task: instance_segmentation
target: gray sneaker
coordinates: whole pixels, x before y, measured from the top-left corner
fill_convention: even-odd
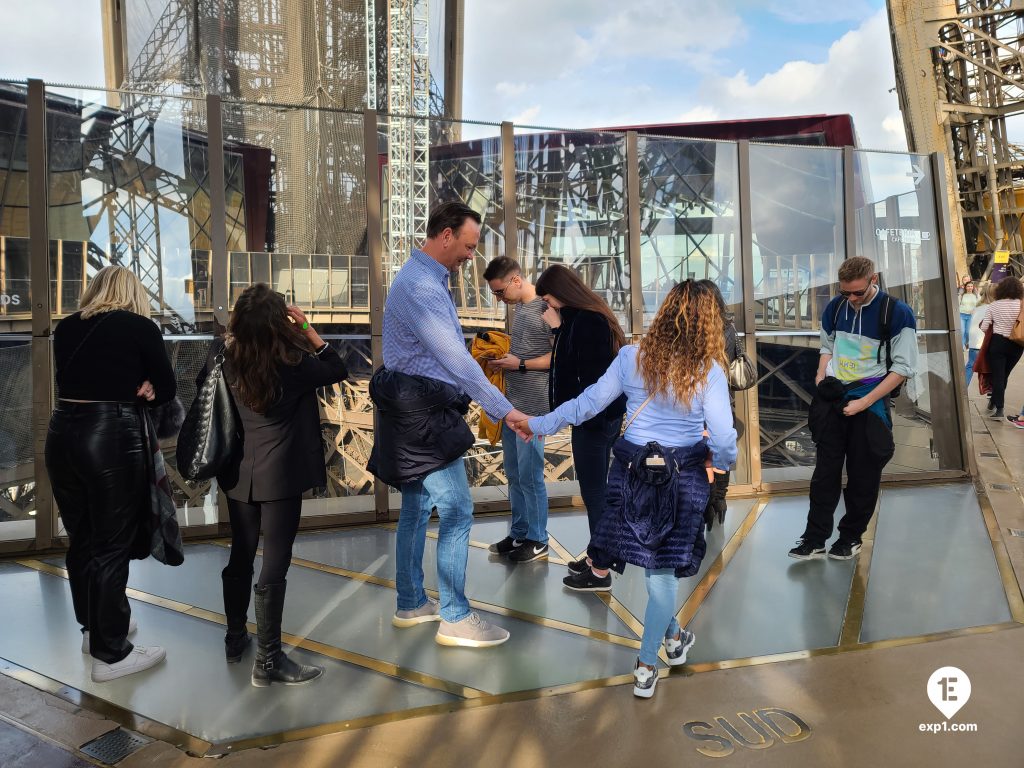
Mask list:
[[[508,640],[510,633],[506,630],[482,619],[474,612],[458,622],[449,622],[442,620],[436,636],[436,642],[442,645],[479,648],[499,645]]]
[[[428,597],[426,603],[413,610],[397,610],[392,620],[393,626],[400,628],[405,628],[414,626],[423,623],[435,621],[440,621],[439,608],[438,600]]]

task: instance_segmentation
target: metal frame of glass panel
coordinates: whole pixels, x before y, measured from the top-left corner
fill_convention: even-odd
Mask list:
[[[69,288],[52,281],[86,281],[64,263],[83,247],[61,242],[51,256],[48,215],[47,116],[46,87],[41,81],[31,80],[26,90],[28,213],[31,306],[20,315],[24,328],[31,327],[32,421],[35,521],[33,538],[5,541],[0,535],[0,554],[44,550],[61,544],[55,508],[43,465],[43,450],[52,401],[50,338],[56,306],[74,303]],[[236,288],[254,280],[270,280],[271,257],[259,250],[244,252],[228,247],[227,225],[243,221],[225,196],[244,193],[244,180],[225,178],[224,104],[213,95],[206,100],[207,146],[222,150],[209,152],[209,215],[204,226],[211,250],[193,253],[194,291],[203,291],[205,313],[221,325],[227,323],[232,287],[232,256],[246,259],[234,274]],[[931,194],[920,197],[934,202],[939,260],[934,295],[925,342],[930,354],[944,355],[953,374],[942,407],[955,409],[958,438],[959,466],[946,462],[946,469],[889,475],[889,481],[924,481],[975,473],[971,436],[966,423],[966,387],[955,371],[962,370],[963,359],[951,289],[955,282],[949,245],[950,220],[942,183],[947,172],[944,157],[913,156],[929,166]],[[362,127],[362,167],[343,169],[365,194],[366,305],[357,310],[349,306],[348,323],[358,323],[359,338],[369,343],[369,361],[375,368],[382,363],[383,299],[390,255],[384,251],[386,199],[382,198],[381,128],[388,115],[378,111],[338,112]],[[600,221],[607,211],[624,220],[624,274],[629,281],[621,310],[635,338],[644,331],[641,189],[650,183],[637,132],[622,134],[621,184],[602,186],[601,208],[587,212]],[[759,349],[755,293],[755,236],[752,209],[755,191],[751,189],[751,144],[745,140],[733,143],[736,154],[735,225],[738,265],[731,280],[739,279],[742,299],[735,320],[748,356],[755,360]],[[526,145],[517,142],[516,126],[506,122],[494,127],[502,159],[494,177],[480,176],[482,183],[499,185],[502,197],[498,214],[504,231],[504,254],[515,256],[523,236],[523,211],[514,168]],[[761,438],[763,414],[757,388],[737,394],[737,413],[746,425],[743,450],[747,462],[732,489],[738,495],[803,488],[807,480],[765,482]],[[389,488],[376,480],[355,497],[311,501],[318,509],[303,521],[310,526],[393,520],[398,515],[389,506]],[[855,149],[844,148],[834,183],[840,212],[835,225],[834,243],[846,254],[856,253],[857,201]],[[347,285],[346,295],[352,295],[354,266],[329,259],[324,263],[328,294],[335,289],[334,269],[348,270],[338,281]],[[777,329],[784,334],[816,335],[818,306],[797,310],[807,327]],[[225,530],[222,516],[217,522],[185,527],[188,536],[203,536]],[[461,135],[462,125],[435,132],[449,144]],[[459,194],[472,204],[474,188],[463,180]],[[706,184],[685,194],[699,201],[709,194]],[[329,305],[310,306],[312,312],[336,311],[332,294]],[[544,152],[571,146],[563,140],[543,145]],[[684,237],[693,235],[678,218],[674,226]],[[791,147],[788,151],[804,153],[823,152],[817,148]],[[555,492],[552,506],[573,500],[571,493],[560,499]],[[283,105],[288,110],[316,112],[317,108]],[[504,505],[497,501],[479,505],[491,511]],[[662,174],[684,188],[670,170]],[[310,267],[324,266],[313,257],[310,253]],[[302,254],[284,254],[291,260]],[[663,168],[675,167],[667,159]]]

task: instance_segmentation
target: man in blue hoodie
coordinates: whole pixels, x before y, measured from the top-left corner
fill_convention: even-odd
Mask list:
[[[911,307],[880,290],[873,262],[865,257],[850,257],[839,266],[840,294],[825,307],[821,322],[821,348],[816,380],[819,389],[811,405],[810,427],[817,446],[816,464],[810,486],[810,506],[805,533],[788,555],[801,561],[825,557],[825,544],[832,534],[835,511],[842,491],[847,511],[839,523],[839,538],[828,551],[829,558],[847,560],[856,556],[861,548],[861,541],[877,502],[882,471],[895,452],[889,403],[891,393],[913,374],[917,366],[916,322]],[[841,486],[844,461],[848,480],[845,492]]]

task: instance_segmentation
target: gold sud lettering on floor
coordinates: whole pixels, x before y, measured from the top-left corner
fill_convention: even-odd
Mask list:
[[[682,726],[685,735],[701,743],[696,748],[698,752],[706,756],[716,758],[726,757],[734,753],[737,746],[753,750],[767,749],[779,743],[789,744],[809,739],[813,730],[804,720],[792,712],[776,707],[753,709],[750,714],[741,711],[731,720],[721,715],[714,717],[713,722],[701,721],[689,721]]]

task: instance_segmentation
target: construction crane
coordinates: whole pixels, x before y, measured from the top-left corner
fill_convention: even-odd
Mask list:
[[[953,175],[947,189],[953,219],[953,237],[958,275],[989,276],[994,269],[1020,275],[1024,270],[1024,252],[1021,234],[1021,215],[1024,211],[1024,155],[1009,137],[1007,119],[1024,113],[1024,0],[887,0],[898,94],[910,150],[923,153],[940,152],[951,160]]]

